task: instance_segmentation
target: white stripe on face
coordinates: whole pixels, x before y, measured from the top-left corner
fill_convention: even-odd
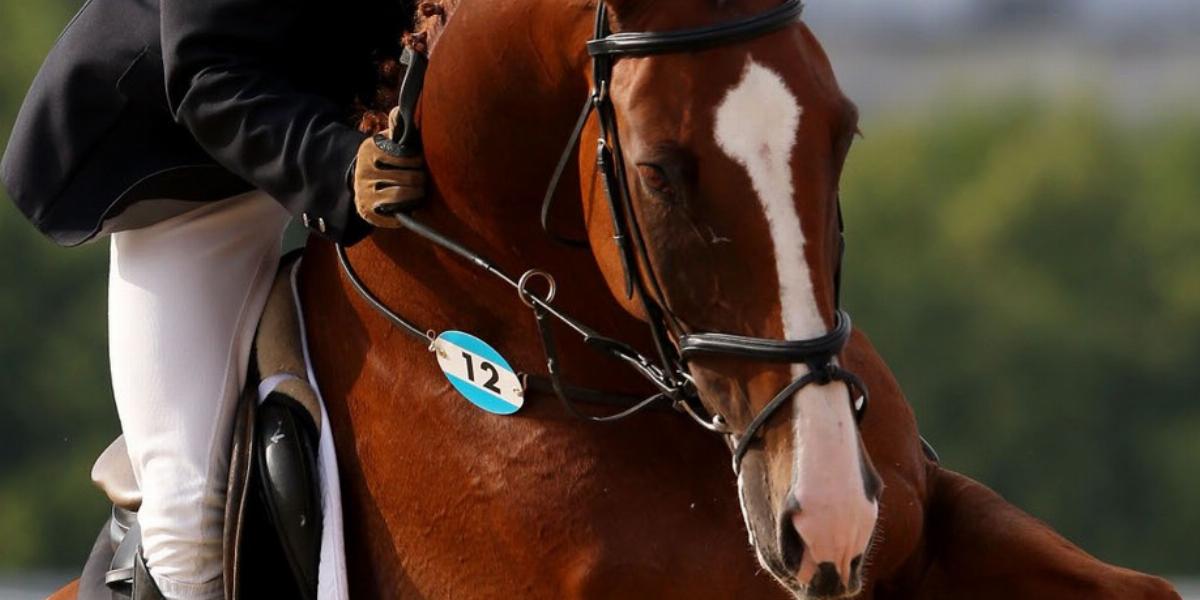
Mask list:
[[[805,240],[795,205],[790,162],[800,123],[802,108],[779,75],[754,61],[749,61],[738,84],[727,93],[716,113],[715,137],[722,150],[747,170],[753,187],[765,212],[774,246],[781,298],[781,310],[784,337],[788,339],[805,339],[825,334],[825,325],[820,315],[804,253]]]
[[[746,169],[767,220],[775,254],[783,334],[788,339],[807,339],[826,333],[825,323],[820,314],[804,250],[805,239],[795,204],[791,163],[803,110],[779,74],[750,59],[739,82],[728,92],[716,111],[715,138],[724,153]],[[849,406],[848,389],[841,383],[822,386],[805,386],[794,400],[793,432],[795,436],[794,488],[788,491],[800,502],[801,512],[793,521],[806,546],[799,575],[800,581],[808,582],[821,561],[833,562],[845,578],[851,560],[865,549],[875,523],[878,507],[866,497],[858,461],[857,431]],[[807,373],[806,365],[793,365],[793,378]]]

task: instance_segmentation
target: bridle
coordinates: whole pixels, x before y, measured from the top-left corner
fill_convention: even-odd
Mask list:
[[[658,360],[651,360],[627,344],[602,335],[553,306],[556,282],[548,273],[534,268],[514,279],[490,261],[401,211],[392,214],[405,229],[471,262],[515,289],[521,301],[534,312],[546,359],[548,376],[521,374],[527,389],[554,392],[570,414],[589,421],[607,422],[624,419],[664,399],[708,430],[725,435],[731,446],[734,472],[740,472],[741,462],[769,419],[794,395],[809,384],[823,385],[839,380],[861,395],[852,408],[860,421],[867,408],[867,390],[858,377],[836,364],[836,358],[848,341],[852,328],[848,314],[838,308],[833,329],[825,335],[805,340],[780,340],[713,332],[690,333],[665,304],[665,297],[653,268],[632,201],[610,92],[613,66],[621,57],[690,52],[757,37],[784,27],[799,18],[803,7],[800,0],[788,0],[774,9],[746,18],[706,27],[662,32],[610,32],[605,0],[598,0],[593,38],[586,45],[592,60],[592,90],[553,174],[542,204],[542,225],[549,232],[548,215],[561,178],[590,116],[595,112],[600,126],[597,158],[623,270],[625,291],[630,299],[636,294],[646,315]],[[686,364],[703,355],[788,364],[805,364],[809,371],[781,389],[740,434],[731,430],[721,415],[705,416]],[[555,321],[574,331],[591,348],[625,362],[656,388],[657,393],[642,399],[568,385],[563,381],[553,327]],[[339,260],[353,287],[368,303],[397,326],[417,338],[432,341],[435,335],[392,311],[370,292],[349,263],[345,249],[338,245]],[[573,401],[617,403],[628,407],[614,414],[599,417],[580,412]],[[534,279],[544,279],[549,289],[540,297],[528,288]],[[840,256],[835,278],[835,289],[840,287]]]

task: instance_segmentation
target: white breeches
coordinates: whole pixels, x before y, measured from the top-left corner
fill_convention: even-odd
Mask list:
[[[113,391],[130,458],[144,498],[139,512],[145,560],[162,592],[170,599],[222,598],[222,534],[232,421],[237,399],[244,385],[252,339],[280,257],[282,235],[289,218],[287,211],[264,193],[255,191],[197,208],[153,226],[112,234],[109,291],[109,337]]]

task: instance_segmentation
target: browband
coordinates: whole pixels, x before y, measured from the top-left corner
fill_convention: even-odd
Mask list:
[[[803,3],[799,0],[788,0],[777,7],[762,13],[736,21],[697,28],[660,32],[620,32],[588,41],[586,45],[590,56],[643,55],[680,52],[713,47],[761,35],[784,26],[798,19],[803,11]]]

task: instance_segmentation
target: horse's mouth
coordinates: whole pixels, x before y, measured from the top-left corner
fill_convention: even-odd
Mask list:
[[[781,578],[779,573],[775,573],[776,578],[783,584],[786,589],[794,595],[797,600],[829,600],[854,597],[860,593],[863,587],[860,578],[856,577],[851,581],[851,585],[847,587],[838,582],[831,588],[823,586],[821,590],[815,586],[799,582],[794,575],[788,575]]]

